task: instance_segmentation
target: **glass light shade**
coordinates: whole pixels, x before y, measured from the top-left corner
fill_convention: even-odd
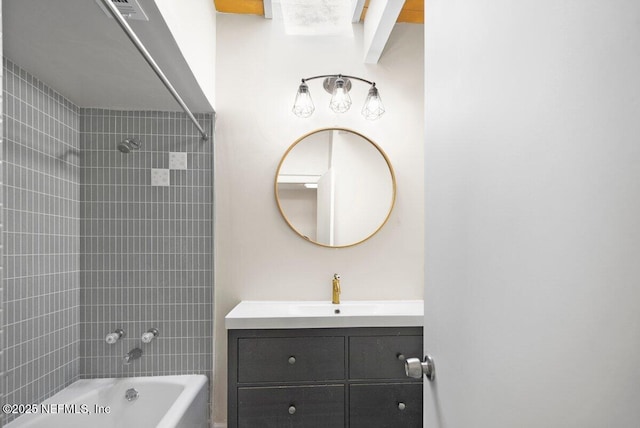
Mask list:
[[[307,84],[303,82],[299,87],[292,110],[295,115],[302,118],[306,118],[312,115],[315,109]]]
[[[337,78],[335,82],[335,86],[332,93],[332,97],[330,103],[330,107],[334,112],[339,113],[343,113],[349,110],[352,103],[351,98],[345,85],[345,81],[341,78]]]
[[[369,90],[365,103],[363,107],[362,112],[363,116],[368,120],[375,120],[384,114],[385,110],[378,92],[378,89],[373,85]]]

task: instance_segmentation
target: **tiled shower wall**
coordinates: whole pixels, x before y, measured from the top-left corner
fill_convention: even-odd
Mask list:
[[[4,262],[3,216],[4,206],[3,196],[4,190],[3,190],[4,158],[3,153],[4,149],[3,126],[3,107],[2,103],[3,95],[3,67],[0,67],[0,403],[5,403],[4,395],[5,391],[4,381],[5,375],[5,362],[4,351],[5,347],[4,336]],[[3,53],[2,28],[2,0],[0,0],[0,58]],[[0,415],[0,428],[3,424],[2,419]]]
[[[5,376],[3,380],[3,403],[37,403],[79,378],[79,299],[80,295],[79,254],[80,247],[79,228],[80,201],[79,108],[61,95],[8,60],[4,59],[4,90],[3,97],[4,119],[3,172],[4,258],[3,304]]]
[[[1,125],[3,129],[0,156],[1,183],[0,187],[1,215],[0,324],[0,393],[2,403],[37,403],[81,377],[211,373],[212,364],[212,261],[213,141],[202,142],[193,126],[182,113],[134,112],[81,109],[9,60],[4,59]],[[117,144],[126,137],[138,137],[142,144],[141,150],[125,155],[117,150]],[[142,359],[124,367],[122,360],[125,351],[140,345],[144,352]],[[115,345],[107,345],[103,337],[119,326],[126,330],[127,336]],[[139,336],[150,327],[158,328],[161,336],[150,344],[142,345]],[[213,116],[196,115],[212,136]],[[168,186],[151,186],[152,173],[168,179]],[[14,417],[0,414],[0,426]]]
[[[194,373],[210,374],[212,367],[212,311],[213,257],[212,212],[213,206],[212,141],[202,141],[198,132],[183,113],[146,112],[82,109],[81,134],[81,358],[81,377],[98,377],[179,374]],[[117,147],[122,140],[133,137],[139,138],[142,148],[127,154],[121,153]],[[129,365],[123,365],[123,354],[138,346],[144,351],[143,357]],[[125,329],[126,337],[112,346],[104,342],[105,335],[117,328]],[[159,329],[160,336],[150,344],[141,344],[140,336],[151,327]],[[197,115],[199,121],[211,136],[213,116]]]

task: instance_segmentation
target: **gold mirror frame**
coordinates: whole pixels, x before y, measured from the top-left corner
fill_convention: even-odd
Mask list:
[[[378,233],[388,221],[395,205],[396,197],[396,179],[394,170],[388,157],[381,147],[369,138],[358,132],[347,128],[333,127],[328,128],[321,128],[310,132],[297,139],[284,153],[278,165],[275,176],[274,183],[274,192],[277,205],[282,217],[290,228],[298,235],[306,241],[322,247],[331,248],[345,248],[354,246],[363,243]],[[352,133],[362,138],[373,146],[383,158],[388,168],[391,179],[391,188],[392,192],[390,205],[386,215],[381,224],[371,233],[364,238],[358,241],[344,245],[331,245],[313,240],[301,233],[291,222],[284,211],[279,197],[278,180],[282,166],[290,153],[297,145],[310,136],[325,131],[340,131]]]

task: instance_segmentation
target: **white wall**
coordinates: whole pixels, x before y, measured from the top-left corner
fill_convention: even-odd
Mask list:
[[[640,150],[640,3],[636,0],[532,0],[510,1],[480,0],[435,0],[426,2],[426,195],[425,255],[427,316],[426,347],[434,355],[439,379],[424,391],[428,427],[562,428],[638,427],[640,416]]]
[[[205,96],[215,110],[216,35],[216,12],[213,0],[155,0],[157,6]]]
[[[329,300],[331,296],[331,278],[336,271],[342,275],[343,300],[422,298],[423,268],[423,36],[421,25],[400,24],[394,32],[378,65],[365,65],[362,61],[362,26],[355,26],[354,38],[285,36],[278,21],[252,16],[218,14],[217,18],[216,157],[216,285],[215,289],[216,347],[214,391],[216,422],[226,417],[226,334],[223,317],[240,300]],[[277,166],[286,149],[300,136],[312,130],[331,126],[341,126],[363,133],[379,144],[388,155],[397,175],[398,200],[390,221],[376,236],[360,245],[343,249],[324,248],[305,241],[292,231],[281,217],[276,205],[273,186]],[[328,107],[329,95],[322,90],[320,80],[308,83],[317,109],[310,119],[300,119],[293,115],[291,108],[301,78],[328,73],[354,74],[376,82],[387,111],[379,121],[369,122],[359,113],[369,88],[355,81],[352,89],[353,108],[344,115],[333,114]]]

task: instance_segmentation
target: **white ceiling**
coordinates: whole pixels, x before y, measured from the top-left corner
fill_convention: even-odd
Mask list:
[[[113,18],[107,16],[94,0],[3,0],[3,23],[4,55],[17,64],[81,107],[89,107],[134,110],[182,110]],[[195,112],[209,112],[214,111],[199,86],[153,0],[138,0],[150,21],[128,21],[131,26],[191,110]]]

